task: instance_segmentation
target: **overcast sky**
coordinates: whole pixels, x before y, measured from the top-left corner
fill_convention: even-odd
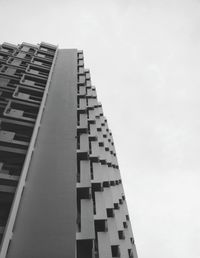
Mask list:
[[[200,258],[200,252],[200,114],[200,78],[199,74],[200,66],[200,0],[98,0],[79,0],[31,0],[0,0],[1,42],[19,43],[23,41],[36,44],[43,41],[58,45],[62,48],[76,48],[84,50],[86,67],[90,68],[93,82],[97,89],[98,97],[101,102],[110,127],[113,132],[122,177],[132,222],[139,258]]]

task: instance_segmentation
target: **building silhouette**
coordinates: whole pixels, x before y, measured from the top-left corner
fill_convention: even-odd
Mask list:
[[[54,45],[43,43],[36,45],[25,43],[18,45],[3,43],[0,47],[0,246],[0,258],[75,258],[108,258],[112,257],[133,258],[137,257],[128,211],[111,131],[103,114],[102,105],[98,102],[95,88],[91,85],[90,72],[84,68],[83,52],[75,49],[59,49]]]

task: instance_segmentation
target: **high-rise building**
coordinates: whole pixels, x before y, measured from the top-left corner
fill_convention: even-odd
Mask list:
[[[36,45],[25,43],[18,45],[3,43],[0,47],[0,245],[0,258],[103,258],[120,257],[124,258],[137,257],[128,211],[111,131],[103,114],[102,105],[98,102],[95,88],[91,85],[90,72],[84,68],[83,52],[75,49],[59,49],[54,45],[43,43]]]

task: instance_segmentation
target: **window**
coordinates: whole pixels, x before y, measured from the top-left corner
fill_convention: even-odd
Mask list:
[[[114,215],[114,209],[112,208],[108,208],[106,209],[107,215],[107,217],[114,217],[115,213]]]
[[[114,209],[120,209],[119,204],[120,203],[114,203]]]
[[[134,258],[132,249],[128,249],[129,258]]]
[[[100,220],[95,220],[95,231],[98,232],[107,232],[108,231],[107,220],[102,220],[104,219]]]
[[[118,231],[119,240],[120,239],[125,239],[125,235],[123,230],[122,230]]]
[[[112,247],[111,245],[112,257],[120,257],[120,250],[118,245],[113,245]]]

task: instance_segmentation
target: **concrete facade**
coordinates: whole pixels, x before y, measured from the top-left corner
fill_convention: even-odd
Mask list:
[[[33,45],[25,43],[15,46],[4,42],[0,49],[0,86],[1,100],[0,119],[1,123],[0,140],[0,227],[1,241],[0,258],[54,257],[101,258],[119,257],[128,258],[137,258],[137,254],[134,241],[112,135],[103,113],[102,106],[97,99],[96,89],[92,86],[89,70],[84,68],[84,61],[83,52],[75,49],[61,50],[55,46],[44,43]]]

